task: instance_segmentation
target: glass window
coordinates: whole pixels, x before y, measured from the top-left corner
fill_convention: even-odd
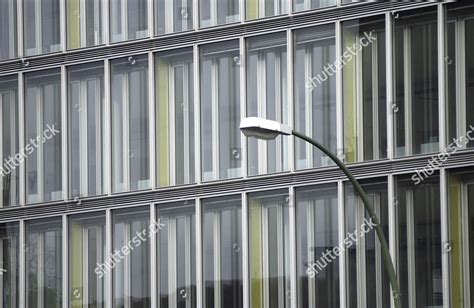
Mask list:
[[[395,114],[395,130],[396,156],[412,155],[439,151],[438,90],[438,56],[436,12],[429,11],[425,16],[416,15],[412,18],[405,18],[401,16],[395,20],[394,45],[395,71],[395,103],[392,107]],[[423,17],[423,22],[419,19]]]
[[[19,204],[19,165],[25,158],[25,152],[19,153],[19,147],[18,143],[19,139],[18,131],[19,127],[18,100],[18,79],[16,74],[11,76],[0,77],[0,113],[1,117],[0,132],[0,136],[1,140],[0,145],[0,187],[3,187],[0,191],[0,208]]]
[[[298,308],[313,307],[317,308],[340,307],[339,280],[339,258],[329,263],[322,255],[328,251],[339,245],[338,206],[338,190],[336,184],[323,185],[306,187],[296,189],[296,212],[297,252],[297,278]]]
[[[103,158],[103,132],[102,128],[103,122],[103,97],[104,93],[103,86],[104,69],[103,62],[69,67],[68,70],[68,88],[69,158],[69,174],[70,178],[69,185],[69,194],[72,198],[101,194],[103,186],[103,168],[102,164]]]
[[[202,204],[203,208],[202,227],[203,225],[203,251],[204,303],[203,307],[209,308],[220,307],[238,308],[243,306],[242,263],[242,234],[241,201],[240,196],[229,196],[225,197],[203,200]]]
[[[239,0],[200,0],[200,27],[206,27],[232,23],[240,21]]]
[[[60,0],[23,0],[24,38],[24,52],[26,56],[62,51],[60,33]]]
[[[289,245],[290,241],[289,236],[289,205],[288,190],[249,194],[249,243],[250,291],[251,307],[290,307],[290,291],[290,249]]]
[[[25,249],[26,253],[26,307],[39,307],[58,308],[62,307],[62,233],[62,222],[61,218],[47,218],[26,223],[26,245]]]
[[[111,108],[112,114],[112,192],[118,192],[150,188],[150,176],[149,137],[148,67],[148,55],[142,55],[118,59],[111,61],[111,94],[112,104]]]
[[[163,34],[183,31],[192,30],[193,28],[193,0],[154,0],[155,16],[155,34]]]
[[[346,183],[345,209],[346,231],[346,237],[352,240],[351,248],[347,249],[348,260],[347,264],[348,268],[347,272],[348,278],[347,286],[349,307],[356,307],[361,306],[369,308],[386,307],[390,307],[390,283],[382,254],[380,242],[373,225],[370,216],[366,210],[362,200],[354,190],[352,185]],[[388,220],[388,206],[387,183],[383,180],[374,179],[374,180],[363,182],[362,186],[372,204],[384,233],[385,238],[388,244],[389,237]]]
[[[151,307],[150,296],[150,284],[151,280],[150,275],[150,243],[149,238],[152,232],[158,231],[159,226],[154,222],[150,225],[149,212],[149,207],[118,210],[113,212],[113,254],[107,256],[105,263],[110,264],[113,269],[113,307],[118,308],[147,308]]]
[[[194,102],[193,53],[192,49],[181,49],[168,52],[163,52],[156,55],[155,67],[156,85],[155,89],[156,107],[157,164],[158,186],[195,183],[195,157]]]
[[[399,279],[401,290],[402,307],[439,307],[443,305],[442,275],[442,260],[440,202],[439,179],[436,175],[417,185],[410,180],[398,179],[398,188],[397,203],[399,226],[398,236],[399,262]]]
[[[473,130],[474,124],[474,60],[470,55],[474,47],[474,42],[472,38],[474,35],[474,10],[463,7],[460,11],[448,11],[447,40],[447,55],[445,63],[447,74],[447,89],[448,139],[447,144],[453,143],[457,140],[456,146],[460,148],[470,148],[474,147],[474,136],[471,132],[466,136],[468,132]]]
[[[385,41],[384,18],[373,21],[373,19],[354,20],[343,23],[343,50],[342,58],[335,63],[337,69],[339,64],[343,69],[343,93],[345,158],[347,162],[381,159],[387,157],[387,125],[386,100]]]
[[[333,24],[318,27],[308,28],[295,31],[294,70],[294,77],[295,129],[315,139],[329,149],[332,153],[336,153],[337,141],[336,116],[336,78],[334,73],[324,71],[327,65],[335,62],[335,32]],[[295,143],[296,148],[295,159],[296,168],[300,169],[331,165],[333,164],[331,159],[305,141],[297,139]]]
[[[0,43],[0,61],[10,59],[17,57],[17,0],[5,0],[0,2]]]
[[[268,17],[283,14],[287,14],[289,10],[290,1],[286,0],[246,0],[246,20]]]
[[[69,229],[68,241],[69,253],[69,308],[75,308],[84,307],[103,308],[105,304],[104,284],[105,280],[103,277],[110,270],[104,262],[105,248],[105,213],[100,212],[87,214],[71,216],[68,223]]]
[[[111,41],[116,42],[137,39],[143,38],[149,36],[148,25],[148,0],[110,0],[110,21]]]
[[[15,308],[19,307],[19,230],[18,223],[7,223],[5,224],[0,224],[0,269],[1,273],[0,278],[0,299],[1,297],[0,307],[5,308]]]
[[[336,4],[336,0],[293,0],[293,9],[295,12],[314,9],[321,8],[329,6],[335,6]]]
[[[26,161],[26,199],[27,203],[35,203],[39,202],[59,200],[63,198],[62,185],[62,150],[61,146],[62,142],[61,133],[61,86],[60,82],[61,78],[59,69],[48,70],[25,74],[25,150],[27,154]]]
[[[286,32],[281,33],[255,37],[248,39],[247,46],[247,116],[264,118],[277,121],[289,125],[289,120],[290,108],[288,103],[287,90],[287,61]],[[285,171],[289,169],[289,162],[288,158],[289,150],[288,146],[289,142],[289,137],[278,136],[276,140],[268,141],[259,140],[255,138],[248,138],[248,171],[249,175],[263,174],[268,173]]]
[[[196,307],[196,274],[195,219],[195,207],[193,202],[189,201],[184,202],[158,205],[158,222],[163,226],[157,234],[157,251],[158,294],[159,307],[166,308],[171,308],[175,307],[179,308]]]
[[[470,287],[467,293],[470,294],[470,298],[471,306],[474,302],[474,184],[467,185],[467,219],[468,223],[467,227],[468,231],[465,235],[468,242],[468,247],[469,247],[467,259],[467,263],[470,267],[467,275],[469,276],[469,283]]]
[[[201,80],[201,133],[202,177],[204,181],[239,177],[241,173],[241,134],[239,129],[240,121],[240,57],[238,41],[226,42],[203,46],[201,50],[200,76]]]
[[[103,40],[102,25],[102,18],[103,14],[102,7],[102,0],[66,0],[67,32],[67,45],[68,49],[92,46],[102,44]]]

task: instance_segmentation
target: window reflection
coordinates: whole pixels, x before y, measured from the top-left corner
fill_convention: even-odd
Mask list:
[[[58,308],[62,307],[62,233],[62,223],[61,218],[50,218],[26,223],[26,296],[26,307],[39,307]]]
[[[69,252],[69,307],[74,308],[103,308],[105,303],[104,285],[105,279],[103,278],[107,269],[103,266],[104,262],[105,248],[105,214],[101,213],[98,214],[92,213],[82,215],[72,216],[69,221],[69,238],[68,242]]]
[[[59,200],[63,198],[62,191],[62,167],[60,163],[62,161],[61,118],[61,86],[60,82],[61,78],[59,69],[48,70],[25,74],[25,148],[28,154],[26,160],[26,199],[27,203],[35,203],[39,202]]]
[[[289,221],[289,213],[288,190],[249,194],[249,210],[248,214],[249,220],[250,294],[251,307],[290,307],[290,276]]]
[[[313,138],[328,148],[331,152],[336,153],[337,142],[336,115],[336,79],[334,74],[329,75],[324,72],[324,67],[335,61],[335,32],[333,25],[303,29],[295,31],[294,76],[295,129]],[[301,169],[322,166],[333,165],[332,161],[305,141],[297,139],[295,143],[295,164],[297,169]]]
[[[102,131],[103,121],[103,79],[104,71],[102,63],[93,63],[84,65],[69,67],[68,72],[68,112],[69,134],[69,163],[70,180],[69,195],[72,197],[79,197],[101,194],[103,186],[103,138]]]
[[[19,307],[19,251],[20,253],[19,244],[19,230],[18,223],[7,223],[0,225],[0,269],[2,273],[0,276],[0,292],[1,296],[0,307],[5,308],[15,308]]]
[[[194,111],[193,58],[192,49],[181,49],[168,52],[158,53],[155,60],[156,88],[155,94],[156,101],[157,168],[158,186],[163,186],[195,183],[195,144]]]
[[[155,28],[156,34],[163,34],[184,31],[193,29],[193,0],[154,0],[155,14]]]
[[[338,307],[340,302],[339,285],[339,259],[327,264],[323,271],[317,273],[310,270],[311,276],[308,271],[309,267],[317,262],[326,262],[321,258],[328,248],[330,250],[339,245],[338,234],[338,208],[337,185],[333,184],[323,185],[300,188],[296,189],[296,206],[297,257],[297,272],[298,308],[311,307],[319,308],[334,307]]]
[[[196,269],[195,226],[195,208],[193,202],[187,201],[183,203],[177,203],[162,205],[158,205],[158,222],[163,225],[157,235],[158,242],[157,247],[158,253],[157,257],[158,289],[158,294],[159,307],[166,308],[185,308],[196,307],[196,278],[195,273]]]
[[[148,0],[110,0],[110,17],[111,39],[112,42],[116,42],[142,38],[149,36],[148,27]]]
[[[240,57],[238,40],[210,45],[206,45],[201,48],[201,61],[200,65],[201,73],[201,103],[202,177],[204,181],[239,177],[241,173],[241,134],[239,129],[240,119]]]
[[[200,23],[201,27],[206,27],[237,22],[240,20],[239,11],[239,0],[200,0]]]
[[[103,39],[102,26],[102,17],[104,13],[102,7],[102,1],[98,0],[66,0],[67,36],[67,45],[69,49],[92,46],[101,44]]]
[[[0,32],[0,60],[3,60],[15,58],[17,55],[17,0],[5,0],[0,2],[0,29],[3,29]]]
[[[290,106],[288,105],[287,90],[287,70],[286,33],[279,33],[270,35],[251,38],[247,41],[247,116],[252,117],[258,117],[277,121],[289,125]],[[279,172],[288,170],[289,165],[288,156],[288,137],[279,137],[275,140],[269,141],[264,141],[253,138],[248,138],[248,173],[251,175]]]
[[[60,0],[23,0],[24,40],[25,55],[29,56],[46,53],[56,52],[61,51],[60,24]]]
[[[112,192],[118,192],[150,188],[150,181],[149,132],[148,72],[148,59],[146,55],[116,59],[111,62],[112,136]]]
[[[202,220],[203,224],[203,256],[204,296],[204,307],[211,308],[234,308],[243,307],[242,270],[242,236],[241,199],[237,196],[203,200],[203,215]]]
[[[401,156],[435,152],[439,151],[438,91],[438,54],[436,13],[431,13],[423,17],[424,21],[420,23],[420,16],[409,18],[400,17],[396,20],[394,37],[395,77],[395,103],[393,107],[395,114],[395,126],[396,156]]]
[[[1,119],[0,130],[1,128],[0,141],[1,148],[0,155],[0,188],[0,208],[19,204],[19,166],[12,165],[7,163],[10,157],[14,158],[19,151],[19,137],[18,133],[19,127],[18,100],[18,80],[16,75],[10,76],[0,77],[0,111]]]
[[[110,262],[115,261],[116,266],[113,269],[113,306],[116,308],[150,308],[150,243],[149,238],[151,229],[150,225],[149,212],[148,208],[118,210],[113,212],[113,250],[116,255],[115,259],[111,256],[106,256]],[[157,229],[153,226],[153,231]]]

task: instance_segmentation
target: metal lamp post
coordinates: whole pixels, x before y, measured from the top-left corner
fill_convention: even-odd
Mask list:
[[[337,156],[332,153],[325,147],[316,141],[309,137],[292,129],[288,126],[275,121],[254,117],[242,119],[240,126],[241,131],[245,136],[265,140],[271,140],[280,135],[293,135],[306,141],[319,149],[333,160],[349,179],[355,189],[363,201],[365,208],[369,214],[375,226],[376,233],[379,240],[386,270],[388,274],[392,290],[395,308],[401,308],[400,292],[394,265],[391,258],[388,245],[380,225],[380,221],[375,212],[373,206],[359,183],[346,166]]]

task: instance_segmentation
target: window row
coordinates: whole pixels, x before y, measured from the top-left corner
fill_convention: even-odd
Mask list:
[[[238,22],[241,20],[240,6],[245,5],[245,20],[286,14],[290,11],[291,0],[199,0],[199,6],[191,0],[79,0],[21,0],[3,0],[0,6],[0,39],[1,43],[0,54],[0,61],[19,57],[18,47],[22,46],[21,55],[29,56],[62,51],[64,43],[61,38],[63,30],[66,38],[66,49],[73,49],[100,45],[108,42],[112,43],[150,37],[150,18],[154,19],[153,33],[157,35],[192,30],[198,26],[193,19],[199,16],[199,28]],[[323,0],[319,1],[301,0],[293,0],[293,8],[294,12],[332,6],[336,6],[338,0]],[[21,44],[17,44],[19,37],[23,37]],[[18,26],[19,18],[24,21]],[[17,33],[23,29],[22,36]],[[199,12],[193,12],[198,6]],[[16,13],[21,10],[20,16]],[[353,1],[343,1],[347,3]]]
[[[388,276],[383,264],[381,247],[374,231],[366,228],[371,225],[361,200],[350,185],[333,183],[296,188],[294,197],[285,189],[245,194],[247,201],[243,203],[240,195],[202,199],[197,206],[193,200],[156,205],[156,216],[152,216],[149,206],[112,210],[109,226],[104,211],[67,216],[67,220],[53,217],[25,222],[23,236],[19,230],[19,223],[0,224],[1,308],[16,308],[23,299],[28,307],[63,307],[64,296],[69,307],[104,307],[106,302],[113,301],[113,307],[150,307],[153,295],[159,307],[197,307],[198,291],[204,307],[325,307],[390,307],[390,290]],[[439,176],[435,175],[421,185],[414,185],[409,178],[401,176],[396,179],[395,202],[389,202],[386,179],[363,180],[363,186],[375,208],[388,241],[390,224],[396,232],[390,239],[396,239],[395,258],[401,290],[403,307],[442,307],[445,294],[443,290],[443,267],[449,268],[452,307],[469,307],[474,300],[474,183],[464,174],[448,174],[448,198],[449,218],[441,216]],[[441,226],[445,218],[451,229],[451,250],[446,250],[442,243]],[[20,268],[24,266],[25,286],[20,285]],[[450,253],[451,263],[443,264],[443,253]],[[291,286],[291,279],[296,279],[296,295]],[[110,298],[105,291],[109,283],[112,291]],[[67,265],[63,266],[63,254],[67,254]],[[67,276],[67,294],[62,285]],[[25,299],[19,298],[22,287]],[[395,216],[389,215],[392,205]],[[62,231],[67,222],[67,234]]]
[[[328,166],[332,164],[330,159],[303,141],[284,136],[270,142],[243,138],[238,126],[243,117],[256,116],[282,122],[317,140],[350,163],[440,152],[440,134],[437,53],[436,11],[428,11],[422,25],[412,16],[395,19],[393,47],[394,60],[392,80],[395,100],[393,104],[387,100],[386,48],[385,21],[377,17],[343,22],[341,51],[336,50],[335,28],[332,24],[295,30],[289,43],[287,31],[246,38],[242,47],[237,39],[187,48],[133,56],[66,67],[64,74],[57,68],[0,77],[0,107],[2,118],[0,152],[3,206],[34,203],[250,176]],[[448,23],[447,48],[453,52],[446,64],[447,79],[446,116],[447,145],[454,138],[468,140],[470,128],[474,75],[470,74],[474,66],[466,57],[470,36],[474,35],[474,18],[460,17]],[[338,75],[341,79],[341,105],[342,121],[338,124]],[[474,142],[458,142],[453,146],[457,149],[473,148]],[[394,141],[393,149],[387,148],[390,136]],[[394,124],[388,129],[387,123],[392,117]]]

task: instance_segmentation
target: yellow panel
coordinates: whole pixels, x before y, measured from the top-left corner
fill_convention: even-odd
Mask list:
[[[72,49],[73,48],[77,48],[81,47],[80,40],[80,0],[67,0],[68,20],[67,22],[68,48]]]
[[[259,18],[259,1],[265,1],[263,0],[247,0],[247,20]]]
[[[157,128],[157,163],[158,185],[161,187],[170,185],[169,178],[169,172],[170,168],[169,159],[169,64],[165,61],[158,59],[156,62],[156,71],[157,81],[156,90],[157,106],[156,110],[157,114],[156,116],[157,122],[156,126]]]
[[[356,73],[356,59],[355,55],[351,61],[344,60],[346,63],[343,70],[343,100],[344,122],[344,132],[345,158],[347,162],[357,162],[357,104]],[[344,30],[343,36],[344,38],[344,51],[348,47],[353,45],[356,41],[356,36],[351,30]]]
[[[251,307],[263,307],[263,262],[262,258],[263,252],[262,229],[262,208],[260,200],[250,200],[250,207],[249,215],[250,223],[250,266],[251,284],[250,282],[251,290]]]
[[[83,308],[83,297],[81,296],[77,297],[73,295],[75,290],[78,290],[82,296],[83,292],[84,292],[83,287],[83,229],[81,224],[72,220],[71,225],[70,244],[71,262],[70,266],[71,270],[71,275],[70,279],[71,283],[70,289],[71,307],[74,308]]]
[[[449,200],[450,218],[451,230],[452,252],[452,261],[451,265],[452,269],[451,283],[452,289],[452,300],[453,308],[460,308],[464,307],[463,302],[464,302],[463,295],[463,278],[462,249],[463,251],[462,242],[462,223],[461,219],[462,215],[461,207],[462,201],[462,193],[461,186],[462,184],[456,176],[450,175],[449,180]]]

